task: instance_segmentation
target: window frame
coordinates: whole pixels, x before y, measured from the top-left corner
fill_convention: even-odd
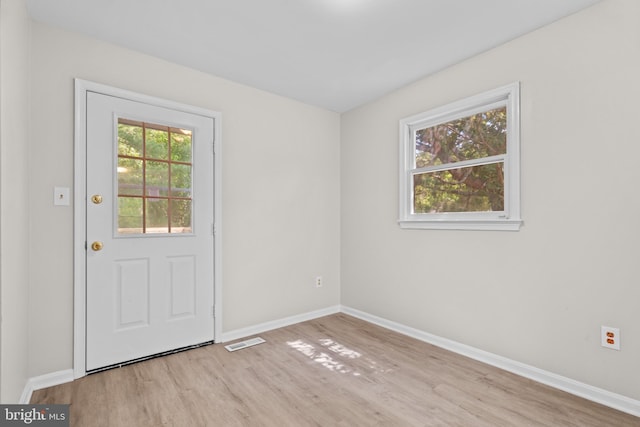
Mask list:
[[[492,230],[518,231],[522,223],[520,215],[520,82],[510,84],[433,109],[402,119],[399,123],[399,226],[404,229]],[[492,157],[504,157],[504,211],[484,212],[414,213],[414,203],[413,178],[419,169],[415,167],[415,131],[501,107],[506,107],[507,121],[507,141],[506,154]],[[461,162],[460,167],[468,166],[467,162]],[[478,165],[476,161],[469,162]]]

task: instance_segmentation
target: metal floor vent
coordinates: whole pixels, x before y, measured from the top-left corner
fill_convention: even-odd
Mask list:
[[[247,340],[235,343],[225,346],[226,349],[230,352],[231,352],[242,349],[260,344],[266,342],[265,340],[259,337],[255,337]]]

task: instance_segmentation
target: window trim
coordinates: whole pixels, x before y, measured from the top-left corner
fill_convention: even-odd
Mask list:
[[[520,82],[510,84],[399,120],[399,226],[404,229],[492,230],[518,231],[522,223],[520,212]],[[423,213],[417,214],[413,212],[413,176],[425,168],[415,169],[415,131],[503,106],[507,109],[507,154],[493,157],[504,157],[504,211],[496,212],[471,212]]]

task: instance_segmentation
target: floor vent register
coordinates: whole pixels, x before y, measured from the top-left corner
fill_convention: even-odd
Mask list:
[[[239,350],[260,344],[267,342],[263,339],[259,337],[255,337],[250,339],[235,343],[227,345],[224,347],[230,352],[231,352]]]

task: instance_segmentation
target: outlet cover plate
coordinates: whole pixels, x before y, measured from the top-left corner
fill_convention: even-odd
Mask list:
[[[601,344],[603,347],[616,350],[620,350],[620,332],[619,328],[615,328],[606,326],[601,326]]]

